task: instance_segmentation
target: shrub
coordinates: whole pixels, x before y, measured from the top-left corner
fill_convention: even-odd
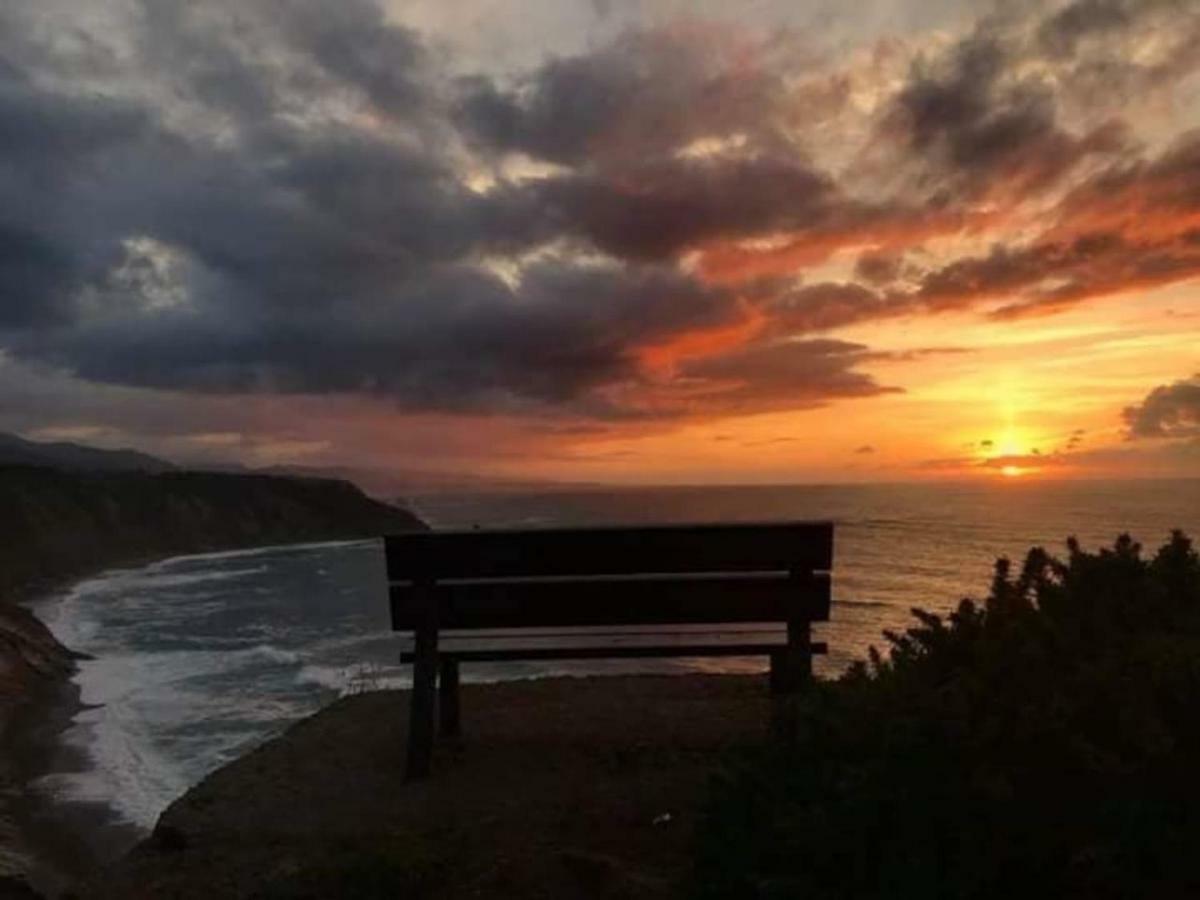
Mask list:
[[[891,654],[874,652],[837,681],[818,684],[802,701],[796,740],[762,748],[733,759],[713,785],[698,839],[692,894],[702,897],[924,898],[1196,896],[1200,875],[1191,851],[1200,841],[1200,572],[1200,562],[1187,537],[1178,532],[1149,560],[1127,536],[1094,555],[1069,542],[1066,562],[1034,548],[1018,573],[1002,559],[985,603],[964,600],[946,618],[915,609],[916,625],[903,634],[886,633]]]

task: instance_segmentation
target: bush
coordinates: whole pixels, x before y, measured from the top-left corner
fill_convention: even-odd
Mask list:
[[[914,609],[917,625],[903,634],[887,633],[889,657],[873,652],[838,681],[819,684],[801,702],[799,733],[790,744],[769,746],[734,759],[714,784],[699,835],[692,893],[696,896],[843,898],[1179,897],[1200,895],[1200,872],[1191,852],[1200,839],[1200,562],[1188,539],[1179,532],[1148,561],[1127,535],[1095,555],[1070,542],[1066,563],[1034,548],[1017,574],[1001,559],[984,605],[966,599],[945,618]]]

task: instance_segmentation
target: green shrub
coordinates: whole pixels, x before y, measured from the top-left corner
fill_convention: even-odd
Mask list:
[[[1191,850],[1200,843],[1200,558],[1178,531],[1149,561],[1126,535],[1098,554],[1084,553],[1073,540],[1065,563],[1035,548],[1015,574],[1007,560],[998,561],[990,594],[982,605],[966,599],[945,618],[914,609],[917,624],[904,634],[887,633],[890,655],[872,654],[838,681],[819,684],[802,700],[796,740],[741,755],[714,782],[699,837],[692,892],[696,896],[842,898],[1184,897],[1200,895],[1200,869]]]

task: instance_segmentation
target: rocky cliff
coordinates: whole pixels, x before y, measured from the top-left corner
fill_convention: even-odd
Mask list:
[[[370,499],[348,481],[199,472],[81,472],[42,467],[0,466],[0,729],[5,701],[24,695],[33,680],[71,670],[70,657],[36,619],[10,602],[98,570],[174,555],[284,543],[373,536],[425,526],[407,511]]]
[[[370,499],[349,482],[325,479],[178,471],[84,471],[49,467],[0,464],[0,738],[4,738],[14,710],[71,673],[75,659],[33,615],[15,602],[99,570],[176,555],[285,543],[367,537],[426,527],[403,509]],[[10,810],[22,788],[4,753],[0,751],[0,897],[20,888],[19,878],[29,865],[30,855]]]
[[[7,598],[41,589],[101,568],[167,556],[270,544],[374,536],[384,533],[425,527],[413,515],[399,508],[370,499],[351,483],[335,480],[201,472],[82,472],[38,467],[0,466],[0,597]]]

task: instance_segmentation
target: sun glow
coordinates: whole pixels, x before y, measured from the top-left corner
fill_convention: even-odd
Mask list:
[[[1011,465],[1006,465],[1001,468],[1001,475],[1007,478],[1016,478],[1025,474],[1027,470],[1019,466]]]

